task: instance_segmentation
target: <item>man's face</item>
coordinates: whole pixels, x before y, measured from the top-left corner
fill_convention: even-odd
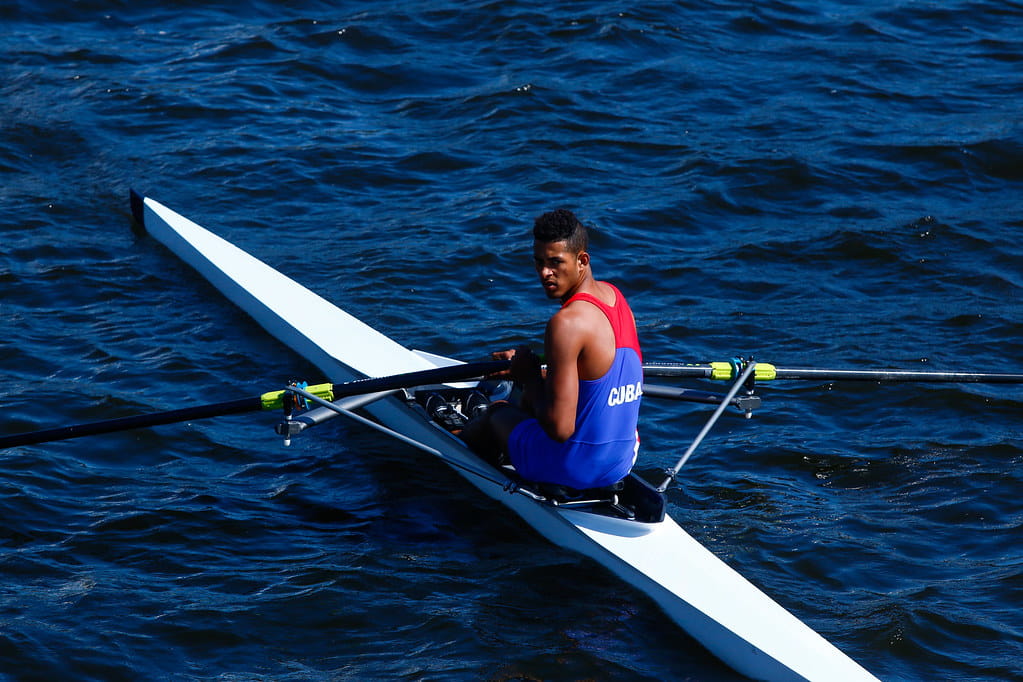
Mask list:
[[[574,292],[582,277],[588,263],[588,254],[584,252],[575,253],[570,250],[566,241],[548,242],[534,241],[533,251],[535,268],[547,296],[552,299],[562,299]]]

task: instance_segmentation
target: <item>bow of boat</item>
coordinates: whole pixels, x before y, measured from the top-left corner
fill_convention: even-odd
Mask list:
[[[158,202],[132,191],[131,201],[134,218],[150,234],[196,270],[229,299],[252,317],[272,335],[312,362],[334,382],[423,370],[436,366],[429,359],[413,352],[229,242]]]

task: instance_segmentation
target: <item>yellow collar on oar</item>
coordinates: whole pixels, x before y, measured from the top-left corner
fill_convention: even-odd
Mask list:
[[[736,366],[728,362],[710,362],[711,371],[711,379],[715,380],[726,381],[736,378]],[[776,379],[776,366],[766,363],[758,363],[754,369],[754,379],[757,381],[769,381]]]
[[[279,390],[265,393],[260,396],[263,410],[276,410],[283,409],[284,403],[284,395],[290,391],[284,390]],[[318,397],[332,402],[334,398],[333,389],[333,384],[329,383],[325,383],[307,387],[304,389]]]

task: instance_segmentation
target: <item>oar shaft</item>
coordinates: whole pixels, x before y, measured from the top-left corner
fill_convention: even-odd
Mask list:
[[[724,396],[720,394],[684,388],[680,387],[651,384],[643,382],[643,396],[650,397],[706,404],[718,405]]]
[[[645,377],[666,377],[699,378],[712,379],[712,367],[708,364],[693,364],[673,362],[646,362],[642,366]]]
[[[782,368],[766,363],[758,363],[754,376],[756,382],[776,380],[863,381],[974,383],[1023,383],[1023,374],[1013,373],[992,373],[952,372],[890,369],[882,370],[856,370],[801,368]],[[643,364],[644,376],[649,377],[666,377],[699,378],[718,380],[730,380],[735,378],[741,365],[735,363],[719,362],[700,364],[691,364],[671,362],[656,362]]]
[[[256,397],[173,410],[154,414],[134,416],[68,426],[0,437],[0,449],[109,433],[131,429],[155,426],[211,417],[251,412],[263,409],[261,397]]]
[[[738,377],[745,367],[745,362],[714,362],[699,364],[672,362],[652,362],[642,364],[645,377],[665,377],[700,378],[724,381],[731,381]],[[754,377],[755,381],[768,381],[775,378],[775,366],[765,363],[757,363]]]
[[[932,382],[961,383],[1023,383],[1023,374],[978,373],[960,372],[945,372],[910,370],[836,370],[805,368],[775,368],[775,378],[781,380],[867,381]]]
[[[155,413],[68,426],[0,437],[0,449],[148,427],[206,418],[281,408],[285,391],[276,391],[256,397],[190,407]],[[362,379],[334,385],[322,384],[310,388],[309,393],[335,400],[346,397],[435,383],[445,383],[481,377],[507,369],[510,365],[509,361],[501,360],[448,366],[384,377]]]
[[[385,391],[437,383],[449,383],[483,377],[510,368],[510,360],[497,360],[483,362],[458,364],[390,376],[360,379],[334,385],[334,399],[355,395]]]

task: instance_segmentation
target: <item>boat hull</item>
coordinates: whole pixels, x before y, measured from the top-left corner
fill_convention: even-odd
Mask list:
[[[372,402],[365,409],[382,424],[442,454],[455,470],[481,491],[506,506],[553,543],[588,556],[654,599],[669,617],[726,664],[750,678],[770,680],[872,680],[877,679],[701,545],[668,516],[658,523],[644,523],[562,508],[507,491],[502,473],[483,463],[456,438],[436,426],[395,397]],[[454,361],[405,348],[252,256],[154,200],[132,194],[133,213],[146,230],[196,270],[274,336],[316,365],[333,382],[422,370]],[[476,475],[482,466],[494,476]]]

